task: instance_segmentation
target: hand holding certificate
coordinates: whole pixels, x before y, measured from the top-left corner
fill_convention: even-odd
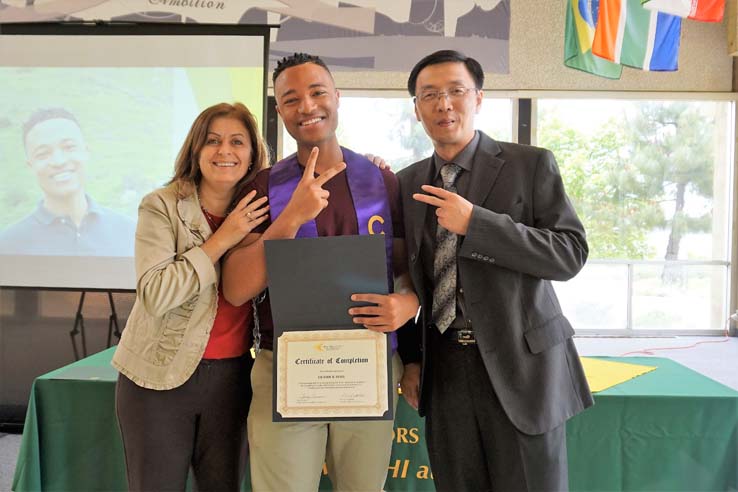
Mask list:
[[[387,279],[384,239],[378,236],[347,236],[265,241],[270,294],[275,333],[274,420],[325,420],[392,419],[392,398],[390,352],[386,336],[380,327],[390,320],[371,318],[373,306],[357,308],[357,303],[352,301],[352,293],[361,292],[387,294]],[[377,323],[378,331],[370,331],[355,323],[349,311],[358,308],[369,323]],[[361,300],[372,301],[365,295],[360,295]]]

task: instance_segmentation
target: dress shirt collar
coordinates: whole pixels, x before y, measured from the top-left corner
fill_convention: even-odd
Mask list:
[[[472,168],[472,162],[478,146],[480,139],[479,131],[475,131],[473,139],[453,158],[447,161],[445,160],[435,152],[433,154],[433,159],[435,167],[435,177],[437,180],[440,176],[440,171],[443,166],[448,163],[453,163],[459,166],[465,171],[470,172]]]

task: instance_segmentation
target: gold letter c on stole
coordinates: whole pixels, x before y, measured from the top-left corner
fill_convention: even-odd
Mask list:
[[[368,232],[372,235],[377,234],[374,230],[374,224],[375,222],[379,222],[380,224],[384,224],[384,220],[381,216],[377,215],[374,215],[369,219],[368,224]],[[381,234],[385,234],[383,230],[382,230],[378,233]]]

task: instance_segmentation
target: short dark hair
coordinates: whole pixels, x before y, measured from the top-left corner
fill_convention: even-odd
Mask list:
[[[30,117],[23,123],[23,136],[24,148],[25,146],[28,133],[37,125],[45,121],[55,119],[66,119],[74,122],[81,130],[81,126],[75,116],[69,111],[61,107],[52,107],[50,108],[41,108],[32,113]]]
[[[278,61],[277,66],[274,71],[272,77],[272,82],[274,83],[279,75],[288,68],[308,63],[313,63],[325,69],[332,76],[331,72],[323,60],[317,56],[304,53],[293,53],[292,55],[284,57]]]
[[[419,73],[427,66],[441,63],[454,62],[463,63],[474,80],[475,88],[482,90],[484,81],[484,73],[482,68],[478,61],[459,52],[454,50],[441,50],[428,55],[422,59],[415,65],[410,73],[407,84],[408,91],[411,96],[415,96],[416,84]]]

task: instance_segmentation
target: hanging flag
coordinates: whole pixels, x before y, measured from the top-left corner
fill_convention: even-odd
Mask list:
[[[658,11],[677,16],[705,22],[722,22],[725,4],[725,0],[640,0],[646,9]]]
[[[600,0],[599,16],[592,47],[593,54],[616,63],[651,71],[676,71],[678,67],[678,56],[682,18],[643,8],[640,0]]]
[[[594,56],[591,51],[592,43],[594,37],[597,17],[597,12],[600,0],[567,0],[567,5],[565,33],[565,47],[564,62],[566,66],[611,79],[620,79],[623,66]]]

